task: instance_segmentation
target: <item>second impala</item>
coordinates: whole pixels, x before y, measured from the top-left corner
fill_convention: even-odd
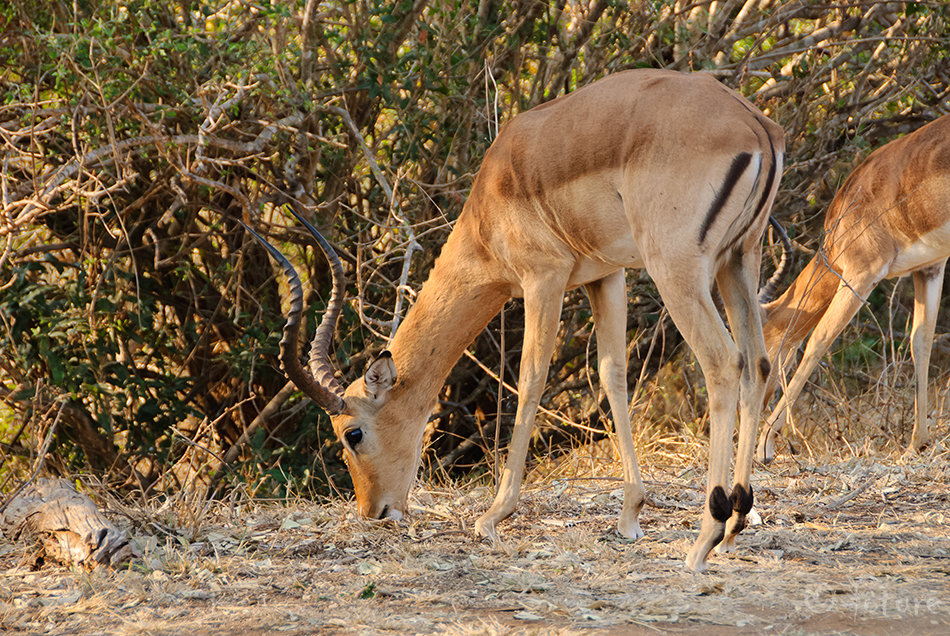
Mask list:
[[[494,503],[475,523],[478,533],[494,539],[497,525],[516,509],[532,429],[557,334],[565,290],[583,285],[590,297],[598,342],[599,374],[610,405],[620,445],[624,477],[624,499],[617,530],[631,539],[643,536],[638,519],[645,495],[631,433],[626,390],[626,297],[624,268],[645,268],[652,277],[673,320],[698,359],[706,378],[711,424],[707,496],[700,533],[686,559],[689,568],[703,571],[711,549],[730,550],[754,502],[750,482],[757,425],[769,369],[756,293],[763,235],[784,165],[784,131],[742,97],[709,76],[636,69],[619,73],[512,118],[488,150],[467,202],[428,279],[385,354],[371,364],[364,377],[343,390],[332,377],[327,352],[342,299],[342,283],[338,274],[334,298],[314,338],[309,373],[298,358],[298,335],[302,305],[300,284],[290,264],[271,246],[292,281],[293,300],[280,356],[290,378],[331,415],[334,429],[343,442],[360,513],[368,518],[401,518],[420,458],[424,427],[446,377],[466,347],[512,297],[524,297],[525,329],[516,419],[507,462]],[[710,289],[718,282],[734,338],[721,320]],[[737,403],[740,407],[739,443],[734,478],[729,481]]]
[[[916,381],[914,425],[908,451],[917,453],[932,440],[928,424],[928,371],[946,264],[950,250],[950,115],[945,115],[915,131],[876,150],[850,174],[832,202],[825,218],[823,246],[783,295],[764,307],[767,347],[773,360],[786,358],[813,329],[801,361],[783,395],[770,416],[760,438],[757,453],[762,462],[773,460],[776,440],[788,416],[788,408],[794,404],[818,362],[877,285],[884,279],[912,274],[915,293],[911,345]]]

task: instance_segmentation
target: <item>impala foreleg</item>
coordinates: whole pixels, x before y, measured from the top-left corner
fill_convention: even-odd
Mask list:
[[[777,403],[773,411],[764,424],[760,433],[756,453],[756,459],[764,464],[769,464],[774,458],[778,439],[784,428],[788,414],[787,402],[784,393]]]
[[[618,532],[623,536],[635,540],[645,536],[639,524],[639,515],[646,497],[633,440],[627,400],[626,324],[627,320],[625,279],[623,269],[586,286],[590,298],[596,333],[600,381],[608,399],[620,450],[624,479],[624,494],[623,505],[618,521]]]
[[[908,451],[917,453],[930,443],[931,439],[928,422],[929,406],[928,394],[929,374],[929,363],[942,290],[946,260],[937,265],[914,272],[915,302],[911,338],[912,346],[911,350],[915,368],[916,397],[915,402],[915,423]]]
[[[554,351],[563,299],[564,281],[549,278],[529,286],[525,284],[525,331],[519,379],[519,396],[515,424],[506,463],[495,499],[490,508],[476,521],[475,528],[477,533],[494,541],[497,537],[496,525],[508,517],[515,511],[520,495],[526,459],[538,406],[545,383],[550,360]]]
[[[878,282],[871,277],[855,280],[850,286],[842,283],[838,288],[827,310],[810,337],[800,364],[787,386],[783,396],[769,417],[761,434],[756,454],[757,458],[764,463],[770,463],[774,457],[775,441],[781,433],[789,413],[821,358],[861,306],[865,297]]]

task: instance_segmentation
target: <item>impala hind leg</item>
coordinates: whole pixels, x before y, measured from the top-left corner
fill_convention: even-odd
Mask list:
[[[627,322],[625,271],[620,270],[604,278],[585,286],[591,302],[596,337],[600,381],[608,399],[620,450],[624,479],[624,491],[623,506],[618,521],[618,532],[623,536],[635,540],[645,536],[639,524],[639,514],[646,498],[632,434],[627,398],[626,326]]]
[[[525,329],[518,388],[519,396],[515,423],[507,459],[496,496],[490,508],[476,521],[475,529],[478,534],[495,541],[497,537],[496,525],[511,515],[516,509],[523,480],[525,464],[538,406],[545,383],[550,360],[553,354],[559,324],[566,278],[551,276],[524,285],[525,313]]]
[[[726,522],[732,514],[733,506],[732,499],[727,490],[741,371],[743,364],[741,355],[718,314],[711,295],[708,280],[702,273],[702,266],[685,267],[681,261],[670,260],[681,264],[681,270],[676,272],[669,271],[651,272],[671,317],[698,360],[705,376],[709,403],[710,435],[709,461],[706,486],[707,496],[700,532],[686,559],[686,566],[695,571],[705,571],[707,557],[714,547],[722,541],[726,532]],[[691,280],[684,280],[683,272],[695,273]]]
[[[915,421],[911,441],[908,448],[908,452],[918,452],[930,443],[931,439],[928,422],[929,407],[928,392],[930,355],[935,332],[935,327],[941,295],[946,260],[939,264],[913,273],[915,296],[913,320],[911,335],[911,350],[915,368],[916,397],[915,402]]]
[[[746,524],[746,516],[752,508],[753,500],[751,477],[757,430],[767,383],[770,373],[770,364],[764,341],[759,308],[756,296],[760,258],[759,251],[750,251],[743,254],[736,254],[733,262],[722,269],[717,279],[735,342],[741,352],[739,401],[740,405],[739,438],[735,464],[734,483],[731,495],[732,513],[726,524],[724,539],[716,548],[718,552],[730,552],[734,550],[736,537]]]
[[[878,282],[872,275],[855,280],[850,286],[841,283],[826,311],[811,335],[799,366],[785,390],[783,395],[769,417],[760,435],[756,456],[762,463],[770,463],[774,457],[775,444],[787,420],[788,414],[821,358],[861,306],[865,298]]]

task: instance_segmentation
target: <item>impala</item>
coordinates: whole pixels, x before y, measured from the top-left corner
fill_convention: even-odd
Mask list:
[[[771,360],[776,361],[795,350],[813,328],[802,360],[763,429],[756,454],[764,462],[773,460],[776,439],[787,419],[789,408],[794,404],[816,364],[881,280],[913,274],[915,297],[911,341],[916,380],[915,419],[909,450],[917,452],[931,441],[928,426],[928,368],[946,263],[950,249],[950,115],[945,115],[914,132],[879,148],[852,172],[831,203],[824,222],[825,234],[821,249],[782,296],[764,307],[764,334]]]
[[[783,168],[784,132],[749,102],[711,77],[656,70],[631,70],[614,75],[514,117],[489,148],[467,202],[416,301],[386,351],[344,392],[333,378],[327,353],[342,296],[342,281],[337,279],[330,309],[315,334],[311,352],[311,377],[298,361],[298,339],[303,294],[295,271],[276,249],[268,247],[291,279],[292,299],[280,359],[292,381],[330,414],[353,478],[359,512],[369,518],[401,518],[420,457],[424,427],[448,373],[469,344],[511,297],[524,297],[525,329],[519,380],[519,400],[508,458],[493,505],[475,522],[478,534],[496,539],[496,525],[516,510],[534,421],[556,339],[565,290],[584,286],[590,298],[598,342],[599,374],[613,414],[624,474],[624,499],[617,528],[623,536],[643,537],[638,518],[645,496],[631,432],[626,393],[626,297],[624,268],[645,268],[652,277],[673,320],[699,360],[707,382],[711,427],[706,501],[700,533],[687,557],[688,568],[703,570],[711,549],[730,550],[753,502],[750,480],[757,427],[770,368],[756,295],[762,239]],[[733,488],[728,487],[736,410],[741,401],[740,437]],[[718,283],[735,339],[727,331],[710,294],[714,283]],[[329,258],[335,258],[324,240],[311,228]]]

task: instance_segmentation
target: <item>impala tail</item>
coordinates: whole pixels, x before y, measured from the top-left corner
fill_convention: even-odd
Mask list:
[[[770,215],[769,222],[778,236],[782,249],[780,259],[776,269],[759,293],[758,299],[760,304],[765,305],[775,299],[778,288],[791,265],[791,261],[792,245],[787,233],[782,225]]]

